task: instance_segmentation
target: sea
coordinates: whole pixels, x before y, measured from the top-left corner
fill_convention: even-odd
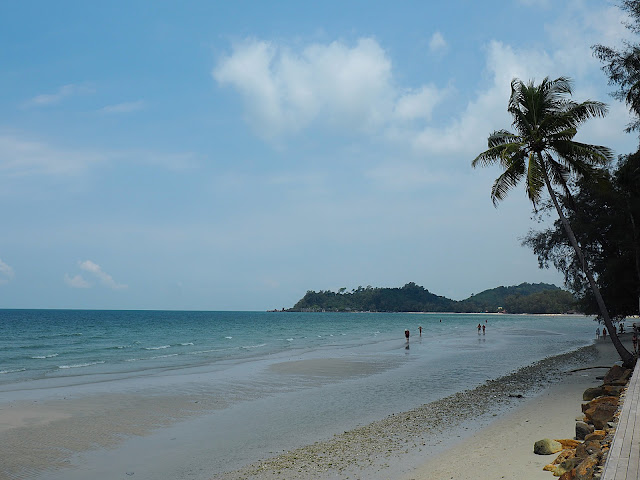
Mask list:
[[[446,314],[440,313],[342,313],[37,310],[0,310],[0,408],[3,402],[37,401],[69,395],[75,396],[101,394],[190,395],[215,399],[199,424],[207,428],[193,437],[216,447],[207,459],[207,475],[235,469],[250,461],[331,437],[335,434],[410,409],[497,378],[549,356],[568,352],[593,343],[596,324],[591,317],[572,315]],[[175,457],[188,454],[172,446]],[[411,332],[408,342],[405,337],[405,328]],[[165,478],[180,478],[176,472]],[[75,478],[70,473],[59,478]]]

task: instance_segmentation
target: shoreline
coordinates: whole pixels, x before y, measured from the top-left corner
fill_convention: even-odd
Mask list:
[[[525,402],[521,407],[499,419],[448,449],[430,458],[411,471],[394,478],[398,480],[429,480],[435,478],[454,478],[458,480],[474,480],[478,478],[499,478],[507,480],[515,480],[525,477],[532,480],[550,480],[554,478],[550,472],[542,470],[544,466],[553,461],[555,455],[537,455],[533,453],[533,443],[543,438],[575,438],[575,422],[581,415],[582,394],[587,388],[602,384],[600,379],[614,363],[620,363],[619,357],[610,341],[597,340],[594,344],[598,352],[596,361],[584,370],[570,372],[563,383],[552,385],[539,395]],[[631,348],[631,333],[626,333],[619,336],[627,348]]]
[[[420,473],[424,467],[430,472],[435,466],[423,466],[426,457],[430,463],[438,458],[446,458],[450,449],[514,411],[532,402],[551,385],[557,384],[566,377],[565,372],[568,368],[609,362],[602,358],[600,345],[596,344],[544,359],[493,380],[410,410],[392,414],[385,418],[349,430],[332,438],[273,456],[230,472],[214,475],[200,456],[203,452],[180,449],[172,454],[191,457],[193,470],[200,470],[197,478],[230,479],[321,479],[326,478],[424,480],[436,477]],[[203,391],[192,392],[173,397],[111,396],[84,398],[59,398],[54,401],[28,405],[0,405],[0,437],[3,441],[0,454],[11,461],[3,467],[8,478],[85,478],[73,468],[73,456],[87,452],[104,465],[103,475],[95,478],[110,478],[118,473],[133,472],[111,449],[127,434],[134,440],[127,445],[142,445],[136,439],[149,439],[155,441],[162,435],[168,436],[180,432],[179,438],[190,438],[189,442],[195,445],[193,426],[200,416],[221,408],[212,396]],[[322,375],[344,369],[344,361],[337,362],[324,360],[318,364],[275,364],[273,368],[321,368]],[[167,476],[154,476],[140,468],[135,478],[171,478]],[[141,405],[147,405],[144,415],[132,417],[129,410],[140,412]],[[356,374],[363,368],[368,371],[372,366],[355,363]],[[165,427],[176,422],[183,426],[175,429]],[[447,371],[442,371],[442,383],[446,384]],[[579,398],[573,406],[579,410]],[[166,438],[169,444],[177,438]]]
[[[560,381],[568,378],[565,369],[603,362],[601,349],[594,344],[571,352],[547,358],[497,379],[490,380],[475,388],[457,393],[408,411],[390,415],[386,418],[335,436],[329,440],[302,447],[250,465],[235,471],[212,476],[211,480],[260,480],[274,478],[292,480],[329,479],[329,478],[423,480],[446,477],[433,474],[437,459],[445,464],[459,465],[460,455],[466,456],[468,447],[463,447],[463,451],[455,450],[468,441],[477,442],[485,429],[496,425],[496,420],[517,412],[525,405],[537,405],[546,394],[555,399],[563,389]],[[572,400],[578,389],[580,397],[569,406],[566,397],[562,403],[577,413],[569,416],[567,422],[573,425],[579,409],[583,384],[588,376],[588,387],[595,379],[596,373],[579,373],[573,376],[578,386],[567,391],[566,396]],[[482,478],[471,466],[468,478]],[[532,452],[534,439],[526,448]],[[542,467],[548,462],[548,458],[542,458]],[[443,475],[452,473],[443,468]],[[465,478],[453,474],[450,478]],[[424,463],[424,456],[430,458]]]

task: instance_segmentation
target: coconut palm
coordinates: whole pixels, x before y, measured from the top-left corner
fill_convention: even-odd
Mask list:
[[[568,182],[574,176],[588,175],[611,161],[613,157],[612,151],[606,147],[586,144],[574,141],[578,126],[593,117],[604,117],[607,112],[606,104],[589,100],[578,104],[570,99],[572,91],[570,78],[562,77],[552,80],[547,77],[538,86],[531,82],[526,84],[517,78],[512,80],[508,111],[512,116],[515,133],[505,130],[494,131],[488,138],[488,149],[476,157],[472,163],[473,167],[499,164],[504,170],[494,183],[490,194],[494,205],[505,198],[509,190],[524,179],[527,196],[536,208],[546,188],[556,209],[570,242],[574,249],[592,289],[600,310],[601,315],[612,341],[624,364],[630,366],[636,359],[620,342],[594,278],[584,258],[582,251],[558,201],[554,186],[561,188],[566,195],[570,197]]]

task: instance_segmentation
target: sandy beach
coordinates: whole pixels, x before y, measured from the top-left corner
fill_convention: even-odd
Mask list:
[[[599,367],[610,366],[620,359],[609,339],[596,342],[598,353],[596,361],[588,369],[568,373],[561,383],[553,385],[538,396],[524,402],[520,408],[493,422],[473,435],[430,459],[418,468],[397,478],[397,480],[417,480],[448,479],[463,480],[495,478],[509,480],[525,478],[533,480],[555,478],[542,468],[556,457],[533,454],[533,443],[543,438],[575,438],[575,420],[581,413],[582,394],[586,388],[601,384],[597,378],[605,374],[608,369]],[[632,349],[630,334],[623,334],[621,338],[626,347]]]
[[[599,383],[597,379],[619,358],[608,339],[566,354],[552,356],[499,378],[412,409],[352,428],[323,440],[298,448],[265,453],[262,460],[226,473],[215,474],[212,454],[217,448],[211,444],[211,426],[207,423],[210,413],[222,409],[212,392],[185,389],[187,385],[199,385],[197,373],[193,375],[193,383],[184,383],[181,395],[143,395],[102,392],[84,393],[78,386],[42,401],[21,394],[20,400],[12,401],[8,391],[0,408],[0,457],[2,461],[1,479],[53,479],[114,478],[163,479],[190,478],[224,480],[253,479],[313,480],[332,479],[402,480],[499,478],[553,478],[541,469],[552,459],[533,454],[533,442],[542,438],[572,438],[575,434],[575,418],[579,415],[582,391]],[[384,371],[376,362],[350,361],[343,359],[319,359],[276,363],[269,369],[275,374],[329,379],[350,372],[354,377]],[[228,426],[225,435],[247,436],[255,426],[248,419],[245,425]],[[622,338],[630,349],[630,335]],[[448,382],[443,370],[441,381]],[[76,392],[71,396],[64,396],[67,391]],[[244,452],[239,450],[239,465]]]

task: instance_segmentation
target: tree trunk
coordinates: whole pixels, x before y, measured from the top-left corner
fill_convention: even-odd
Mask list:
[[[567,219],[562,211],[550,182],[545,164],[539,154],[539,156],[545,183],[563,226],[571,244],[574,249],[579,260],[582,265],[582,269],[588,280],[599,308],[605,325],[610,335],[611,340],[625,367],[630,368],[634,367],[636,359],[622,344],[618,337],[617,332],[610,318],[605,304],[598,287],[591,272],[586,263],[581,249],[578,244],[575,236]]]

